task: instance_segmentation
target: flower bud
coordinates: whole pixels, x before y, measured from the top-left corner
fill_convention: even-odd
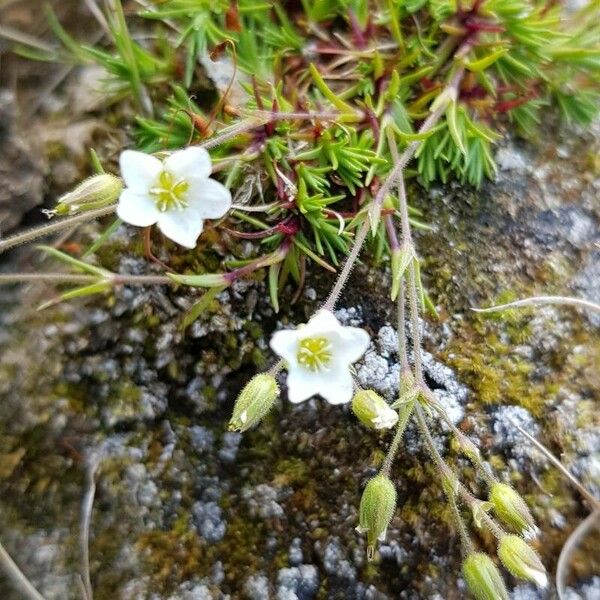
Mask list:
[[[509,598],[503,579],[498,569],[491,558],[486,553],[471,553],[465,559],[463,565],[463,575],[469,590],[476,600],[508,600]]]
[[[370,480],[365,488],[360,503],[358,532],[367,534],[367,554],[368,560],[373,560],[377,541],[384,541],[388,526],[394,514],[396,506],[396,490],[394,485],[386,475],[379,474]]]
[[[538,531],[533,518],[525,502],[519,494],[512,488],[508,485],[498,482],[493,484],[490,491],[489,500],[493,505],[497,517],[508,526],[513,528],[526,537],[535,537]]]
[[[501,538],[498,548],[498,555],[504,566],[513,576],[531,581],[543,589],[547,586],[548,580],[545,568],[535,550],[528,545],[522,538],[516,535],[507,535]]]
[[[116,201],[119,197],[123,188],[123,183],[121,179],[111,174],[105,173],[101,173],[88,178],[81,183],[72,191],[59,198],[56,208],[52,212],[58,215],[72,215],[84,210],[89,210],[104,207]]]
[[[273,406],[279,394],[279,388],[275,379],[271,374],[263,373],[254,376],[246,385],[237,398],[229,425],[229,431],[239,431],[243,432],[260,422]]]
[[[376,429],[384,429],[393,427],[398,420],[398,413],[391,408],[384,399],[372,390],[360,390],[354,396],[352,402],[352,410],[356,416],[365,426]]]

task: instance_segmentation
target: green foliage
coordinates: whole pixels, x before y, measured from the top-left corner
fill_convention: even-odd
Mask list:
[[[598,112],[600,6],[593,2],[575,14],[561,15],[561,6],[535,0],[475,0],[470,4],[447,0],[307,0],[295,5],[251,0],[177,0],[147,2],[135,17],[136,32],[142,24],[152,35],[134,36],[118,0],[106,0],[104,17],[108,25],[109,38],[96,48],[78,42],[62,28],[50,11],[50,23],[63,48],[50,55],[36,57],[99,64],[106,72],[106,91],[109,101],[135,104],[134,136],[139,148],[151,152],[197,143],[215,132],[224,132],[266,111],[315,113],[313,118],[259,120],[240,135],[232,135],[211,152],[220,174],[241,203],[266,207],[235,210],[227,226],[228,238],[255,239],[260,252],[271,253],[286,244],[285,260],[269,268],[269,289],[275,306],[278,292],[289,278],[301,285],[308,260],[332,271],[350,246],[355,226],[368,215],[368,207],[394,161],[390,138],[399,152],[418,141],[416,173],[424,186],[453,178],[477,187],[495,174],[493,147],[506,120],[523,135],[535,136],[542,108],[553,104],[568,123],[588,125]],[[448,102],[444,118],[427,133],[415,133],[440,96],[460,64],[466,69],[457,97]],[[383,223],[373,228],[372,250],[376,261],[388,255],[390,244]],[[211,62],[225,74],[217,93],[209,90],[202,68]],[[127,125],[132,111],[122,111]]]

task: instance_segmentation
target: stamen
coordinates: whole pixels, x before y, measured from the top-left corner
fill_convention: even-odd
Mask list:
[[[176,180],[174,176],[168,171],[162,171],[157,179],[155,186],[150,189],[150,195],[154,197],[155,204],[161,212],[165,212],[169,210],[181,210],[188,206],[186,197],[189,186],[188,182],[184,179]]]
[[[332,359],[331,345],[330,341],[324,337],[316,337],[312,338],[306,338],[300,341],[297,354],[298,363],[305,368],[314,372],[325,370]]]

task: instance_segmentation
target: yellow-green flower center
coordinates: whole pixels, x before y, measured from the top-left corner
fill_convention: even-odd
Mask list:
[[[332,359],[331,344],[327,338],[323,337],[310,337],[300,341],[298,346],[297,357],[298,363],[306,369],[316,372],[325,369]]]
[[[170,172],[162,170],[154,186],[150,190],[150,194],[153,198],[158,209],[163,212],[175,209],[180,210],[188,206],[188,203],[186,198],[189,185],[185,179],[176,179]]]

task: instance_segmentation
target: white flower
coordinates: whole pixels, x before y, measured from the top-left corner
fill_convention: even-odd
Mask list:
[[[285,360],[288,371],[288,395],[291,402],[297,403],[319,394],[331,404],[347,403],[352,399],[353,383],[348,366],[359,359],[367,349],[369,342],[369,336],[365,330],[359,328],[342,326],[333,314],[327,310],[320,310],[304,325],[294,330],[284,330],[276,332],[272,338],[270,344],[273,351]]]
[[[209,155],[205,149],[197,147],[190,147],[173,153],[163,161],[153,156],[138,151],[126,150],[120,156],[121,175],[126,185],[120,196],[116,214],[124,221],[135,226],[144,227],[157,223],[163,234],[180,245],[194,249],[198,237],[203,229],[203,220],[220,218],[229,210],[232,201],[230,191],[220,183],[210,178],[212,167]]]

